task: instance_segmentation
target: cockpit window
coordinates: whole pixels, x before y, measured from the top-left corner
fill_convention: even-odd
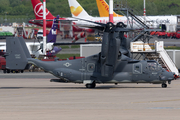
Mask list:
[[[157,71],[158,70],[157,63],[155,62],[149,62],[148,65],[148,69],[151,71]]]
[[[158,70],[162,70],[163,69],[161,65],[159,63],[158,65]]]
[[[142,72],[142,65],[140,64],[134,64],[134,66],[133,73],[136,74],[141,74]]]

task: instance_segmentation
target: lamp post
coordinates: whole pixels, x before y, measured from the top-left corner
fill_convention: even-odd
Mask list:
[[[146,25],[146,11],[145,2],[147,1],[144,0],[144,22]]]
[[[109,22],[112,22],[113,24],[113,0],[109,0]]]
[[[6,14],[9,12],[5,12],[5,18],[4,20],[6,24],[7,21],[7,15]]]
[[[46,0],[43,0],[43,54],[46,55]]]
[[[146,16],[146,11],[145,4],[145,0],[144,1],[144,16]]]

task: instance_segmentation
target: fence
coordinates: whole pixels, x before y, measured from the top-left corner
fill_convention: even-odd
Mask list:
[[[20,23],[24,23],[22,22],[28,23],[29,19],[30,20],[35,18],[9,18],[1,17],[0,19],[0,23],[1,27],[3,25],[8,25],[6,26],[11,25],[12,25],[13,22]]]

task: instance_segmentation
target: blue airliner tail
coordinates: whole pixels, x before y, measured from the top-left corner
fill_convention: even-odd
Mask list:
[[[59,15],[58,14],[56,18],[54,18],[52,26],[50,31],[47,37],[47,43],[51,42],[55,43],[56,41],[57,34],[58,24]]]

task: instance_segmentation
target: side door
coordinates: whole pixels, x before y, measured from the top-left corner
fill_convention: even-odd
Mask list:
[[[158,72],[159,72],[158,66],[156,62],[147,62],[148,69],[149,73],[147,76],[149,80],[150,81],[154,80],[158,80],[159,78]]]
[[[143,80],[142,77],[142,67],[143,67],[141,63],[135,63],[134,65],[133,63],[132,70],[132,74],[133,72],[132,78],[133,82],[140,81],[138,80]]]
[[[86,72],[87,66],[86,68],[87,61],[86,63],[86,58],[82,58],[81,62],[82,64],[82,66],[80,70],[81,70],[81,78],[82,82],[84,80],[86,80]]]

